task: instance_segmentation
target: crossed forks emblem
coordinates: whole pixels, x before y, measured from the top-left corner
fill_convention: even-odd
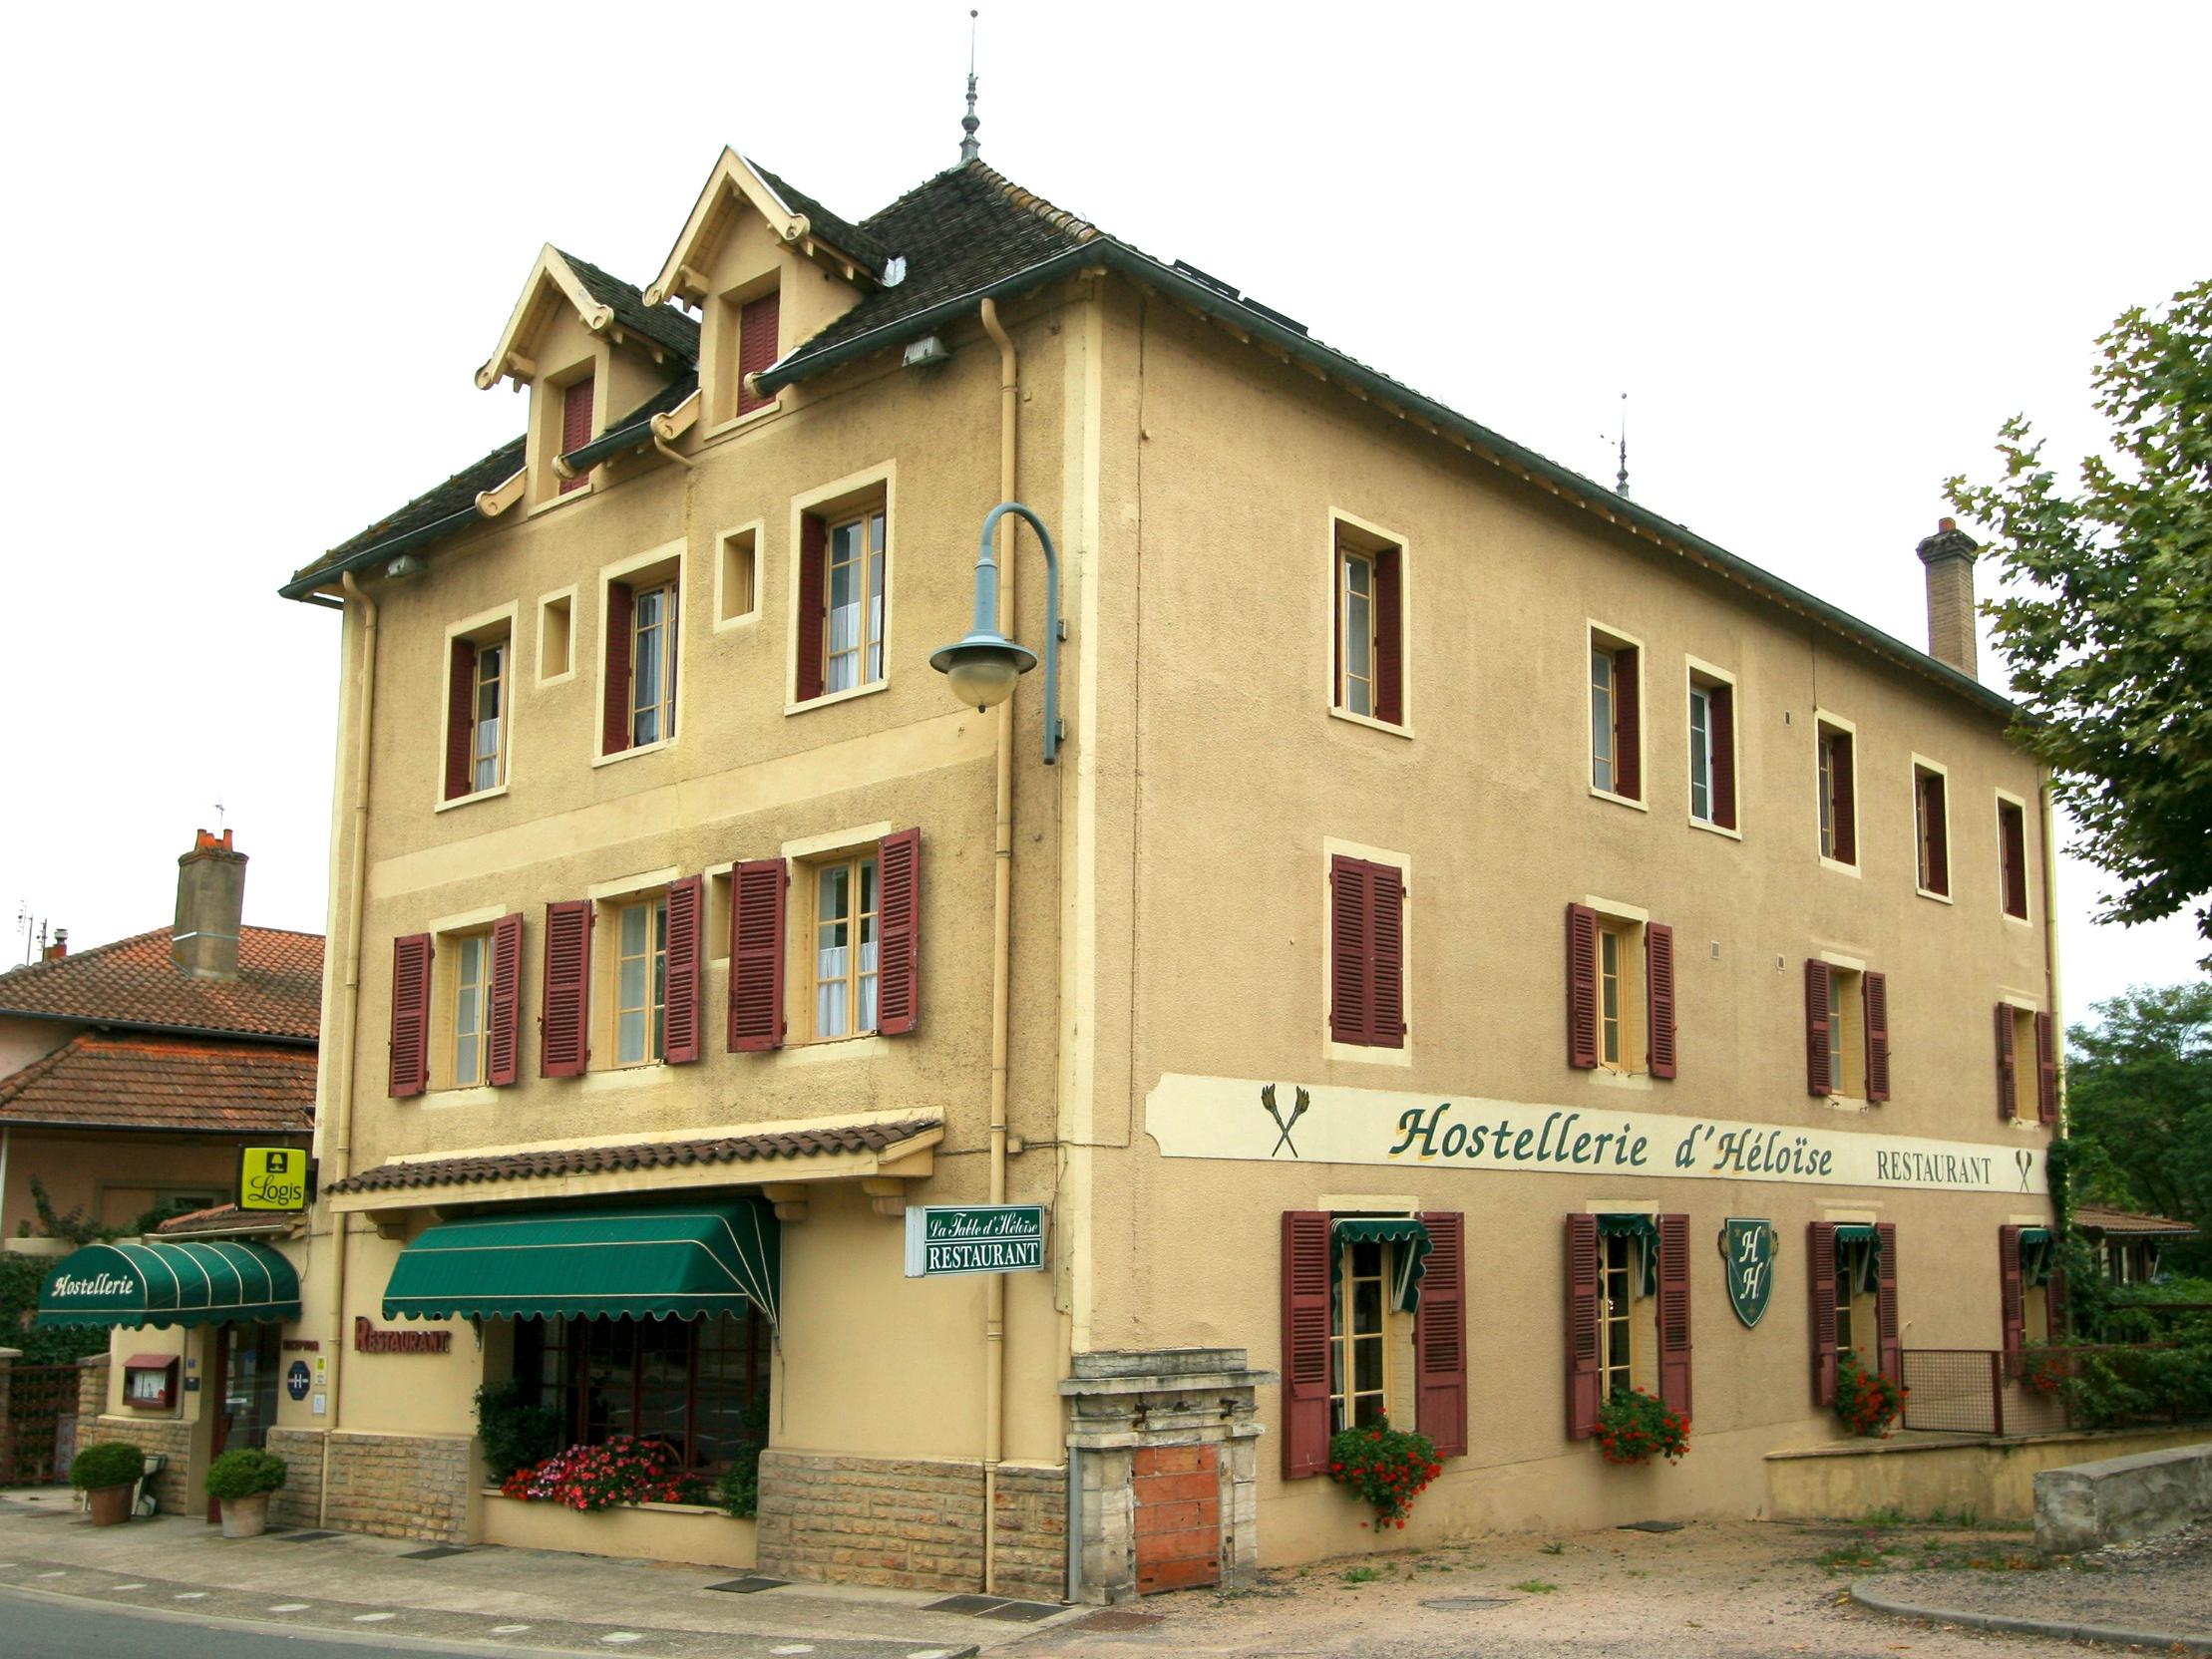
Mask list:
[[[1287,1119],[1278,1105],[1276,1086],[1270,1083],[1261,1089],[1262,1103],[1280,1131],[1279,1139],[1271,1153],[1271,1159],[1288,1147],[1294,1159],[1300,1156],[1290,1138],[1291,1131],[1310,1106],[1309,1093],[1302,1086],[1296,1088],[1293,1103]]]

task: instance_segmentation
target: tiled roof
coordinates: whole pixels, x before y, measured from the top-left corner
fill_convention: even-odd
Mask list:
[[[334,547],[295,572],[295,584],[321,570],[332,569],[369,548],[389,545],[395,555],[412,536],[418,543],[463,527],[467,522],[481,521],[474,505],[477,496],[498,486],[525,466],[526,438],[518,437]]]
[[[687,372],[625,416],[609,423],[606,431],[577,449],[564,454],[563,458],[578,474],[625,449],[650,441],[650,418],[673,411],[698,390],[696,372]]]
[[[2130,1235],[2183,1237],[2194,1236],[2198,1229],[2189,1221],[2099,1207],[2079,1206],[2074,1209],[2072,1219],[2077,1228],[2102,1232],[2108,1235]]]
[[[807,218],[814,232],[839,250],[869,262],[871,276],[880,276],[884,265],[895,250],[884,245],[878,238],[835,213],[815,198],[748,159],[754,172],[772,188],[786,205]]]
[[[179,970],[171,960],[172,928],[165,927],[51,961],[37,962],[0,975],[0,1013],[73,1020],[95,1025],[182,1029],[313,1044],[319,1031],[324,939],[319,935],[248,926],[241,928],[239,974],[234,980],[195,979]]]
[[[487,1183],[515,1179],[724,1163],[745,1163],[840,1154],[880,1152],[941,1126],[937,1119],[907,1120],[664,1143],[575,1148],[383,1163],[324,1187],[331,1194],[398,1190],[435,1185]]]
[[[698,322],[673,305],[647,306],[640,290],[596,266],[562,250],[556,250],[595,299],[611,308],[619,324],[682,356],[686,366],[697,365],[700,331]]]
[[[154,1231],[163,1236],[219,1234],[253,1230],[276,1230],[292,1225],[300,1219],[298,1211],[247,1211],[232,1203],[224,1203],[208,1208],[184,1213],[161,1222]]]
[[[313,1051],[251,1043],[206,1043],[153,1034],[123,1037],[87,1032],[0,1082],[0,1125],[59,1125],[128,1130],[232,1134],[305,1134],[311,1127],[317,1061]]]

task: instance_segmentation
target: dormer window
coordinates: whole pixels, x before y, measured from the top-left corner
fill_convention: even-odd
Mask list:
[[[594,377],[587,372],[582,378],[568,384],[562,391],[560,439],[557,454],[566,455],[588,443],[593,435]],[[589,476],[587,470],[570,479],[559,480],[558,492],[564,495],[587,486]]]
[[[750,377],[771,367],[779,356],[780,326],[780,291],[773,289],[737,307],[738,345],[737,414],[744,415],[772,404],[774,398],[755,395],[748,384]]]

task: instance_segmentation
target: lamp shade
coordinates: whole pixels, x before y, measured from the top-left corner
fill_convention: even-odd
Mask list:
[[[1036,666],[1036,653],[996,632],[975,632],[931,654],[930,665],[946,675],[957,700],[983,711],[1008,699],[1019,676]]]

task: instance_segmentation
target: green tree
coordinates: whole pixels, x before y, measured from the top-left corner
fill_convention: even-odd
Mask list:
[[[2069,1027],[2068,1114],[2077,1174],[2085,1200],[2144,1209],[2186,1220],[2212,1235],[2212,981],[2161,988],[2137,988],[2093,1006],[2098,1024]],[[2178,1271],[2202,1273],[2212,1268],[2212,1245],[2201,1239],[2166,1252],[2167,1263]]]
[[[2172,915],[2212,891],[2212,280],[2177,292],[2162,312],[2132,308],[2100,338],[2101,360],[2093,376],[2094,406],[2110,425],[2110,453],[2082,460],[2077,494],[2062,491],[2024,415],[2004,423],[1998,445],[2005,473],[1991,485],[1951,479],[1946,492],[1960,514],[1992,528],[2011,591],[1986,607],[2028,717],[2019,736],[2055,774],[2056,792],[2082,833],[2073,848],[2120,882],[2102,918],[2130,924]],[[2212,904],[2196,909],[2198,931],[2212,947]]]

